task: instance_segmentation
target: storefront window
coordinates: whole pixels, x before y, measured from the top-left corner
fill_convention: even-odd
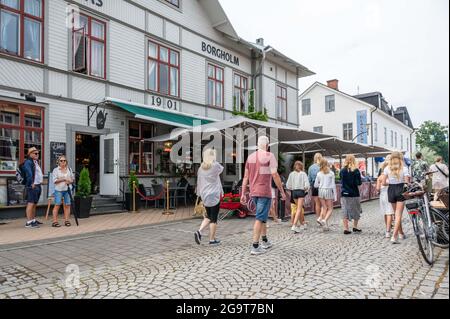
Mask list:
[[[43,125],[43,109],[35,107],[21,105],[0,101],[0,172],[13,173],[24,160],[27,156],[26,152],[28,148],[35,147],[43,151],[44,128]]]
[[[138,174],[142,174],[149,175],[154,173],[154,144],[151,142],[146,142],[142,140],[153,137],[154,128],[153,125],[139,122],[129,121],[129,171],[134,171]]]
[[[42,38],[44,33],[43,12],[43,0],[26,0],[22,1],[16,0],[0,0],[0,52],[17,56],[39,62],[43,62],[43,53],[42,55],[43,42]]]

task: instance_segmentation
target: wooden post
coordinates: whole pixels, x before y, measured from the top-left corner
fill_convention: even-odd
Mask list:
[[[172,215],[175,213],[171,211],[170,210],[170,195],[169,188],[170,184],[168,179],[166,182],[166,209],[163,213],[163,215]]]
[[[134,181],[133,182],[133,190],[132,194],[133,196],[132,201],[133,199],[133,206],[132,204],[133,209],[133,213],[136,213],[136,185]]]

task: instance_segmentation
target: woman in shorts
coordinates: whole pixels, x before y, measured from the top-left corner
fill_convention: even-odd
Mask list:
[[[292,197],[296,205],[297,209],[293,223],[292,229],[295,233],[299,233],[302,230],[306,230],[307,227],[304,216],[304,201],[310,186],[307,174],[304,171],[304,166],[301,161],[297,161],[294,165],[294,170],[289,176],[286,187],[291,191]],[[300,227],[296,227],[300,220],[301,225]]]

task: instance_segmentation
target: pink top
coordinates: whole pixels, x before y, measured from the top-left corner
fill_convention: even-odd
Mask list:
[[[271,183],[272,174],[277,172],[278,165],[274,155],[269,152],[259,150],[248,157],[246,165],[246,169],[248,173],[250,192],[250,197],[259,197],[272,198]]]

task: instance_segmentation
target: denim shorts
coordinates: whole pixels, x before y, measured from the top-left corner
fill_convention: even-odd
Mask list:
[[[55,197],[55,205],[59,205],[58,206],[62,205],[62,199],[64,199],[64,205],[66,206],[71,205],[71,202],[70,197],[68,191],[55,191],[54,195]]]
[[[271,198],[259,197],[254,197],[253,200],[256,206],[256,220],[260,221],[261,222],[266,223],[268,219],[271,206],[272,200]]]
[[[40,185],[35,185],[35,186],[34,190],[32,187],[26,187],[26,197],[27,203],[32,204],[38,204],[39,200],[41,195],[42,189]]]

